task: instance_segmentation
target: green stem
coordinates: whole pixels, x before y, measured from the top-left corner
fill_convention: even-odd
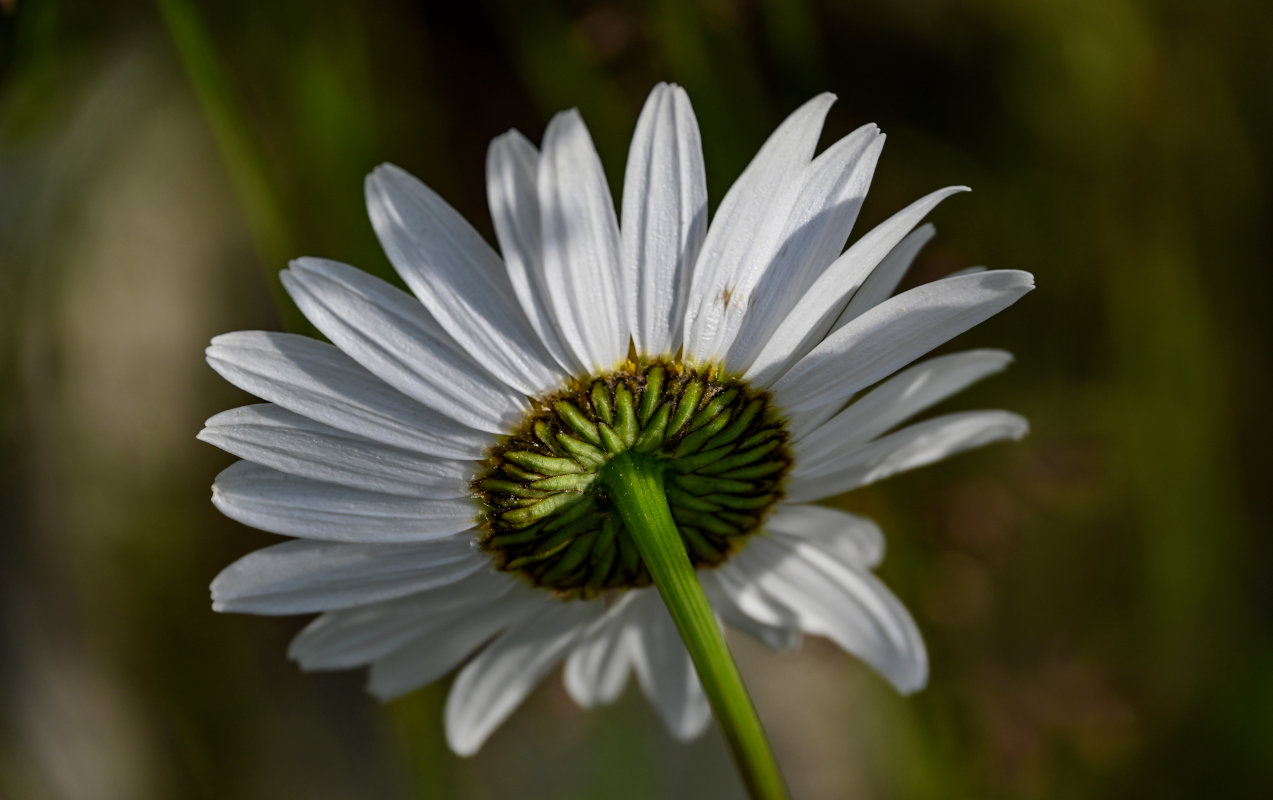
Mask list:
[[[788,795],[754,708],[724,640],[723,635],[695,573],[670,511],[664,488],[665,462],[628,451],[615,455],[600,476],[657,587],[688,650],[713,711],[724,732],[734,758],[751,796],[759,800],[784,800]]]

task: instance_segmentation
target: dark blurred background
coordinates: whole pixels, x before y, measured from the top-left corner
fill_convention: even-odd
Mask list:
[[[652,83],[670,79],[687,87],[701,122],[713,205],[782,116],[819,91],[838,93],[823,144],[873,120],[891,136],[857,231],[943,184],[972,185],[933,214],[940,235],[918,261],[912,283],[978,264],[1033,270],[1041,288],[955,345],[1009,347],[1019,358],[1013,369],[949,403],[947,408],[1008,407],[1030,417],[1034,433],[1022,444],[995,446],[843,497],[842,505],[880,520],[892,548],[881,574],[915,613],[932,652],[931,687],[904,700],[865,667],[819,640],[784,658],[736,638],[742,666],[797,798],[1169,798],[1273,796],[1273,549],[1270,539],[1270,166],[1273,153],[1273,11],[1257,0],[1002,0],[839,3],[808,0],[663,0],[659,2],[254,2],[0,0],[0,779],[3,798],[731,798],[741,791],[717,731],[688,747],[672,743],[633,686],[615,708],[582,713],[551,678],[474,759],[452,757],[442,741],[443,684],[382,707],[361,692],[361,674],[301,674],[283,653],[302,620],[213,615],[206,586],[221,566],[274,538],[224,520],[207,501],[210,481],[231,458],[193,440],[204,418],[247,400],[205,368],[201,350],[211,335],[240,328],[301,329],[274,276],[290,257],[319,254],[390,274],[363,212],[362,175],[390,160],[421,176],[490,236],[482,175],[486,142],[511,126],[537,140],[555,110],[580,107],[617,190],[635,117]]]

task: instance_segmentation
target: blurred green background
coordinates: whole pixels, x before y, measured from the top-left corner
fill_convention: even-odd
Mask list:
[[[841,503],[882,522],[892,548],[881,574],[915,613],[932,652],[931,687],[905,700],[864,667],[820,640],[785,658],[735,638],[738,656],[797,798],[1166,798],[1273,797],[1273,547],[1270,541],[1270,303],[1273,11],[1257,0],[1000,0],[849,3],[803,0],[664,0],[660,2],[262,2],[0,1],[0,518],[0,796],[7,798],[731,798],[741,793],[718,732],[688,747],[672,743],[633,686],[615,708],[581,713],[550,678],[474,759],[456,759],[441,743],[442,684],[383,707],[362,693],[360,673],[301,674],[283,653],[302,620],[213,615],[205,588],[221,566],[274,538],[224,520],[207,501],[210,480],[231,458],[193,440],[204,418],[246,400],[203,365],[202,348],[213,334],[243,328],[300,329],[274,278],[290,257],[321,254],[389,275],[363,210],[361,177],[380,161],[394,161],[423,178],[490,236],[482,175],[486,142],[511,126],[537,140],[553,111],[579,106],[617,189],[637,111],[654,81],[686,85],[700,117],[713,204],[783,115],[820,90],[839,94],[823,143],[874,120],[890,135],[858,232],[929,190],[957,182],[974,187],[933,214],[940,235],[918,261],[912,283],[976,264],[1031,269],[1041,288],[955,344],[1013,349],[1015,368],[949,403],[947,408],[1008,407],[1031,418],[1033,434],[850,494]]]

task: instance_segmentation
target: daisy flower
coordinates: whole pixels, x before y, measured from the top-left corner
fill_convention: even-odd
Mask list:
[[[309,257],[294,261],[281,277],[293,301],[331,344],[285,333],[239,332],[216,337],[207,360],[227,380],[267,402],[217,414],[199,437],[243,459],[216,477],[212,501],[229,518],[294,539],[253,552],[225,569],[211,585],[215,610],[264,614],[320,614],[293,640],[288,654],[308,670],[370,667],[369,691],[382,699],[402,695],[461,667],[445,706],[446,737],[456,753],[473,754],[543,677],[564,661],[564,686],[583,708],[614,701],[633,675],[674,737],[685,740],[704,731],[712,714],[693,665],[617,506],[608,471],[617,458],[656,465],[676,529],[717,619],[779,650],[795,648],[804,634],[824,636],[873,667],[903,693],[923,687],[929,666],[920,633],[901,602],[872,574],[885,552],[880,528],[865,518],[811,503],[979,445],[1025,435],[1026,421],[1004,410],[953,413],[910,424],[915,415],[1009,363],[1005,351],[974,350],[911,362],[1011,304],[1033,286],[1028,272],[973,270],[894,294],[909,264],[934,231],[920,221],[959,186],[935,192],[906,207],[844,249],[885,139],[874,125],[862,126],[814,156],[830,94],[809,100],[776,130],[722,200],[710,226],[699,131],[688,97],[678,86],[658,85],[644,106],[631,144],[618,218],[597,153],[577,111],[554,116],[539,150],[515,130],[493,140],[487,157],[487,190],[499,253],[433,191],[397,167],[381,165],[365,181],[369,215],[389,259],[412,295],[344,264]]]

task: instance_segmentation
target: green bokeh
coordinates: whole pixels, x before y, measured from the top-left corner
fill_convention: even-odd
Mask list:
[[[932,650],[931,687],[905,700],[854,660],[815,640],[798,657],[775,657],[737,640],[742,666],[798,798],[1268,797],[1273,790],[1273,549],[1269,535],[1270,298],[1273,14],[1257,1],[1114,0],[849,3],[799,1],[362,3],[0,1],[0,491],[0,796],[19,798],[690,798],[739,796],[740,788],[717,732],[688,747],[671,743],[634,687],[614,708],[582,713],[551,678],[474,759],[455,759],[441,743],[442,684],[383,707],[360,692],[360,674],[301,674],[284,654],[298,620],[213,615],[205,587],[220,567],[273,538],[222,519],[207,501],[207,484],[231,459],[193,440],[204,417],[246,400],[201,364],[208,338],[236,328],[304,328],[274,278],[289,257],[321,254],[393,278],[363,212],[361,176],[386,160],[418,174],[490,236],[482,175],[487,141],[511,126],[538,140],[551,113],[578,106],[617,188],[636,114],[654,81],[673,80],[687,87],[701,123],[713,203],[786,113],[820,90],[838,93],[823,144],[873,120],[890,135],[858,232],[929,190],[959,182],[975,188],[934,212],[939,235],[918,261],[912,283],[976,264],[1031,269],[1041,288],[955,344],[1008,347],[1018,356],[1013,369],[949,403],[950,408],[1007,407],[1029,416],[1034,432],[1023,444],[995,446],[843,497],[842,505],[880,520],[891,544],[882,575],[914,612]]]

